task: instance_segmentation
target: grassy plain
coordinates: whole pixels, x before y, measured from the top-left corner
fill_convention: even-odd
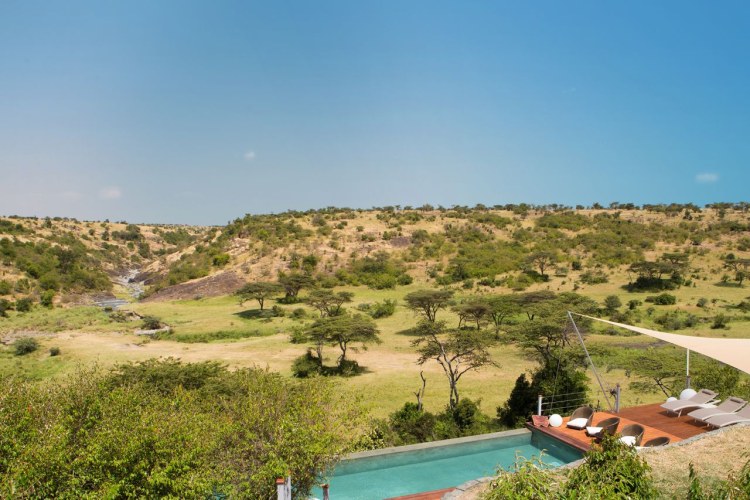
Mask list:
[[[90,307],[55,308],[51,310],[38,307],[29,313],[10,312],[10,317],[0,323],[1,336],[8,344],[13,338],[29,334],[37,336],[43,348],[26,356],[14,356],[8,346],[0,354],[0,373],[21,373],[35,379],[64,374],[79,364],[97,363],[103,366],[158,357],[175,357],[187,361],[219,360],[232,367],[261,366],[290,376],[292,360],[304,353],[306,346],[290,342],[290,333],[316,317],[318,312],[302,304],[282,305],[288,315],[282,318],[250,319],[248,312],[257,309],[257,302],[247,302],[241,307],[233,296],[180,301],[133,303],[122,307],[144,315],[155,315],[174,329],[174,333],[156,341],[134,335],[138,322],[115,323],[101,309]],[[433,362],[420,367],[407,330],[416,324],[418,318],[404,306],[403,295],[424,286],[416,284],[391,290],[376,291],[363,287],[342,288],[354,293],[354,302],[346,307],[354,311],[359,304],[394,299],[400,303],[393,316],[377,320],[383,342],[352,354],[366,370],[361,376],[337,379],[342,388],[361,398],[375,417],[383,417],[415,398],[413,393],[422,385],[418,374],[423,370],[427,379],[425,405],[432,411],[440,411],[448,400],[448,388],[442,369]],[[460,384],[461,395],[482,401],[482,409],[490,415],[506,400],[517,376],[536,366],[512,345],[499,345],[491,352],[499,366],[467,374]],[[679,298],[675,306],[653,306],[655,315],[668,310],[680,310],[708,318],[717,313],[727,311],[726,306],[747,298],[747,288],[717,286],[709,281],[696,281],[694,286],[681,288],[671,292]],[[628,277],[614,273],[608,283],[583,287],[576,290],[601,302],[607,295],[618,294],[624,304],[633,299],[644,300],[649,293],[627,293],[621,287]],[[746,316],[737,315],[727,330],[712,330],[708,321],[677,333],[723,337],[750,337],[750,322]],[[652,339],[641,336],[625,336],[597,333],[589,332],[587,345],[621,348],[640,348],[654,343]],[[612,386],[618,381],[624,386],[623,397],[626,405],[659,400],[661,395],[637,393],[627,389],[628,378],[622,370],[608,371],[599,366],[605,385]],[[241,339],[193,343],[175,341],[218,331],[247,336]],[[572,291],[572,280],[556,278],[536,287],[559,291]],[[505,289],[459,291],[457,298],[477,293],[509,293]],[[308,312],[304,320],[292,320],[289,313],[300,306]],[[325,352],[328,364],[333,364],[339,351],[330,346]],[[457,323],[457,317],[450,311],[440,311],[438,318]],[[591,376],[594,398],[605,404]],[[61,347],[61,356],[50,356],[49,347]],[[706,307],[697,307],[696,302],[703,297],[710,301]],[[646,309],[650,304],[645,303],[639,308]]]

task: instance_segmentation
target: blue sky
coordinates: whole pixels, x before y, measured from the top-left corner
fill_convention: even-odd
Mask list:
[[[370,207],[387,205],[545,203],[581,204],[739,201],[748,199],[750,147],[750,28],[750,5],[745,2],[610,2],[272,1],[210,1],[46,2],[0,1],[0,214],[51,215],[146,222],[220,224],[244,214],[332,206]]]

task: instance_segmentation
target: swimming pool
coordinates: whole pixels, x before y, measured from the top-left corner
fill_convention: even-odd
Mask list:
[[[581,458],[581,453],[577,450],[542,434],[523,429],[466,438],[456,439],[354,454],[339,463],[329,480],[331,500],[380,500],[385,498],[453,487],[474,479],[494,475],[498,467],[508,468],[515,463],[517,455],[529,458],[545,450],[543,461],[551,467],[563,465]],[[313,491],[313,497],[322,498],[320,489]]]

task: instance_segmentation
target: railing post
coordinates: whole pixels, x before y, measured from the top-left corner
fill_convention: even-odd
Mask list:
[[[537,415],[540,416],[542,415],[542,409],[543,395],[541,394],[538,395],[537,408]]]
[[[276,480],[277,492],[277,500],[286,500],[286,483],[284,478],[277,478]]]
[[[617,383],[615,389],[615,406],[614,411],[615,413],[619,413],[620,407],[621,387],[619,383]]]
[[[323,493],[323,500],[330,500],[329,493],[329,486],[330,485],[326,484],[321,485],[321,486]]]

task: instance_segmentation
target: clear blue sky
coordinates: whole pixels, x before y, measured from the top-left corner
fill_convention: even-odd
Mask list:
[[[334,206],[541,203],[589,204],[615,201],[640,203],[737,201],[750,199],[750,5],[746,2],[584,2],[298,1],[109,1],[0,1],[0,214],[50,215],[149,222],[220,224],[244,214]]]

